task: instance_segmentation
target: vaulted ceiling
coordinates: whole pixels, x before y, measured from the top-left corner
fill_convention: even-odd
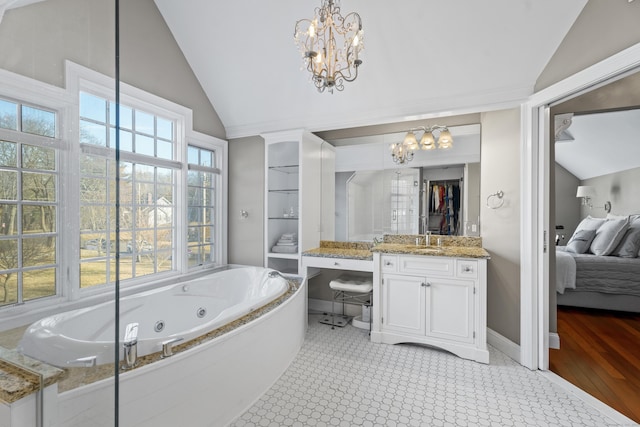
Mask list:
[[[396,2],[368,0],[342,0],[341,5],[343,14],[356,10],[362,18],[365,35],[365,48],[359,77],[352,83],[347,83],[343,92],[318,93],[309,78],[293,40],[294,23],[301,18],[310,18],[321,0],[243,0],[225,1],[199,0],[154,0],[225,127],[228,139],[297,127],[318,131],[451,115],[450,111],[477,112],[480,106],[510,106],[532,94],[535,82],[588,0],[482,0],[403,0]]]

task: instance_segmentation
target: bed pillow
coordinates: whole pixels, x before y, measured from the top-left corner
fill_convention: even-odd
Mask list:
[[[567,244],[567,250],[570,252],[580,253],[584,253],[588,250],[595,233],[589,238],[586,248],[582,249],[583,244],[579,243],[575,243],[570,249],[568,244],[573,241],[577,238],[580,231],[587,230],[593,230],[594,232],[607,220],[604,218],[594,218],[589,215],[580,222],[575,231],[569,240]],[[580,238],[579,242],[585,242],[584,238],[587,236],[583,233],[579,236]]]
[[[583,229],[581,230],[576,230],[569,241],[566,246],[566,251],[581,254],[585,253],[589,249],[592,242],[596,234],[596,229]]]
[[[629,218],[625,217],[624,219],[609,219],[599,227],[593,240],[590,246],[590,250],[593,254],[603,256],[610,255],[617,247],[629,227]]]
[[[623,237],[617,248],[613,251],[611,255],[620,257],[629,258],[634,258],[638,257],[638,253],[640,250],[640,228],[629,228]]]
[[[627,258],[635,258],[640,256],[640,215],[631,215],[630,218],[629,228],[621,240],[618,246],[611,255]]]

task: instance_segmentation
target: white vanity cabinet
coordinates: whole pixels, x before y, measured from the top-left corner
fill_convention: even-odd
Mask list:
[[[371,335],[372,341],[390,344],[405,343],[411,342],[430,345],[447,350],[461,357],[486,363],[490,360],[486,344],[486,259],[476,259],[427,256],[383,254],[375,253],[374,258],[374,303],[378,302]]]

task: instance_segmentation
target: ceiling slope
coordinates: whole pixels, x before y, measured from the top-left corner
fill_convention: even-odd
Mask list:
[[[361,15],[365,33],[365,48],[359,77],[355,82],[346,84],[343,92],[319,94],[310,81],[293,41],[293,27],[298,19],[310,17],[320,1],[281,0],[277,2],[258,0],[215,1],[209,0],[154,0],[224,125],[229,139],[271,131],[300,128],[316,131],[409,120],[489,105],[512,105],[531,94],[536,80],[585,5],[587,0],[460,0],[456,1],[406,0],[395,2],[368,0],[346,0],[341,2],[343,14],[356,10]]]

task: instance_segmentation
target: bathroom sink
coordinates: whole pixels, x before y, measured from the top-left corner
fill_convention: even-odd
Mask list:
[[[437,246],[432,246],[412,245],[405,245],[405,250],[413,252],[411,253],[416,253],[433,254],[442,252],[442,248]]]

